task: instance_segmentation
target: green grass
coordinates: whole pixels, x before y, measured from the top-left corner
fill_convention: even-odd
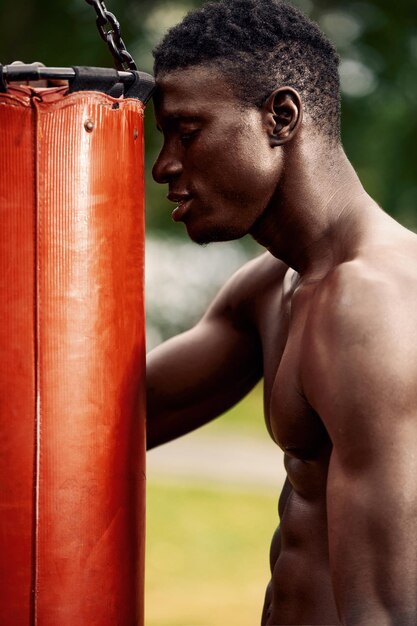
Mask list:
[[[256,626],[260,621],[265,589],[269,579],[269,544],[278,521],[277,510],[279,484],[276,492],[243,490],[238,492],[216,485],[172,482],[166,483],[152,481],[148,484],[147,507],[146,619],[145,626]],[[268,436],[263,418],[263,393],[261,383],[240,403],[227,413],[203,428],[208,434],[217,435],[234,433],[244,436],[260,438]]]
[[[180,484],[165,484],[151,483],[148,488],[146,595],[146,626],[255,626],[259,624],[264,592],[269,576],[268,555],[270,541],[277,522],[276,506],[277,494],[246,492],[237,493],[206,486],[197,487]]]

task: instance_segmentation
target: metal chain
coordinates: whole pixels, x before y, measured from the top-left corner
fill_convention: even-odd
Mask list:
[[[85,0],[89,5],[93,6],[97,14],[96,23],[100,36],[107,44],[114,59],[115,63],[117,69],[122,71],[133,70],[137,70],[136,64],[129,52],[128,52],[121,36],[120,24],[114,14],[108,11],[103,0]]]

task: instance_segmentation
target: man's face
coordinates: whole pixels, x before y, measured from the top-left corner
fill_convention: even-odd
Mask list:
[[[282,168],[282,157],[280,149],[271,147],[263,112],[256,108],[244,108],[232,92],[230,87],[217,69],[201,66],[170,72],[157,78],[157,90],[155,98],[155,108],[158,127],[163,131],[164,144],[153,170],[155,181],[169,184],[169,198],[178,205],[173,214],[173,220],[185,222],[189,236],[198,243],[240,238],[249,232],[270,201],[278,183]]]

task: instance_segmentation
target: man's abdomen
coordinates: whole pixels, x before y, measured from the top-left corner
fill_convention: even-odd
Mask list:
[[[262,622],[263,626],[317,625],[324,626],[340,624],[334,600],[330,576],[327,533],[326,496],[326,487],[327,467],[323,465],[323,458],[319,463],[287,457],[286,464],[289,480],[284,488],[284,498],[280,499],[281,526],[274,535],[271,547],[271,566],[272,578],[267,594]]]

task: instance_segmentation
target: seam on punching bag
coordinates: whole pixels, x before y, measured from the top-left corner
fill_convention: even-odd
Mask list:
[[[39,249],[40,228],[39,223],[39,174],[38,159],[39,155],[38,138],[38,132],[39,112],[32,99],[34,150],[34,194],[35,200],[34,207],[34,269],[33,273],[34,287],[34,380],[35,387],[34,426],[34,464],[33,487],[33,511],[32,534],[32,554],[31,609],[31,626],[37,626],[37,611],[38,537],[39,515],[39,465],[40,443],[40,414],[39,351],[40,347],[39,340],[39,277],[40,271],[39,262],[40,258]]]

